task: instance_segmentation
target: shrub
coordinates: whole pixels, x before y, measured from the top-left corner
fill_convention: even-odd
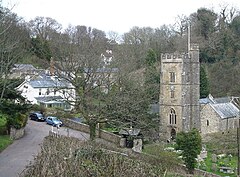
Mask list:
[[[44,176],[82,176],[86,177],[95,176],[136,176],[141,177],[150,176],[162,176],[163,174],[162,170],[159,163],[155,166],[148,163],[143,160],[132,159],[119,153],[115,153],[112,151],[108,150],[97,144],[92,144],[88,142],[79,141],[78,139],[74,138],[61,137],[57,138],[53,137],[47,137],[44,142],[42,146],[41,153],[38,155],[34,164],[30,165],[23,176],[33,176],[37,177]]]
[[[9,127],[12,126],[17,129],[19,129],[26,126],[26,125],[28,118],[25,114],[17,113],[16,115],[11,117],[11,118],[8,119],[8,125]]]
[[[7,134],[7,116],[2,114],[0,114],[0,135],[4,135]]]

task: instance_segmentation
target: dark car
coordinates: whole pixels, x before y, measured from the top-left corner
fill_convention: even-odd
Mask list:
[[[34,113],[30,113],[29,117],[31,120],[40,121],[45,121],[45,119],[43,115],[43,114],[35,112]]]

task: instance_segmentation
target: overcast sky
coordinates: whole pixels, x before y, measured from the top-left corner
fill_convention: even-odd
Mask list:
[[[90,26],[106,32],[113,31],[120,33],[128,32],[133,26],[157,28],[164,24],[174,24],[175,19],[179,16],[184,15],[188,16],[192,13],[196,12],[200,7],[204,7],[212,9],[216,12],[222,7],[226,5],[240,9],[240,0],[163,0],[2,0],[3,6],[9,8],[19,16],[24,18],[27,21],[33,19],[37,16],[51,17],[56,20],[66,28],[69,24],[74,25],[81,25]]]

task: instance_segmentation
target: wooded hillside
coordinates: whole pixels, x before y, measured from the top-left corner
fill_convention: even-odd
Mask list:
[[[190,24],[191,34],[191,43],[199,43],[201,64],[205,68],[210,87],[210,92],[214,97],[230,95],[239,96],[240,92],[238,80],[238,72],[240,57],[240,12],[235,8],[225,4],[219,12],[214,12],[212,9],[200,8],[189,16],[179,14],[174,24],[168,25],[163,25],[158,28],[144,27],[134,27],[128,32],[121,35],[114,32],[105,33],[104,31],[86,26],[70,26],[66,29],[63,29],[61,24],[49,17],[37,17],[28,22],[25,21],[9,10],[1,7],[1,18],[6,17],[0,23],[0,27],[2,31],[7,31],[6,35],[0,35],[0,42],[10,38],[17,39],[15,44],[10,42],[8,43],[1,42],[0,59],[1,63],[8,63],[1,66],[1,71],[9,70],[14,63],[31,63],[40,68],[48,68],[51,57],[57,60],[64,58],[69,58],[68,54],[74,50],[79,50],[74,56],[85,56],[95,58],[95,63],[100,58],[96,57],[107,50],[112,52],[107,54],[112,56],[111,66],[119,68],[124,74],[148,67],[148,72],[155,69],[156,74],[148,75],[148,84],[150,79],[153,83],[159,79],[152,79],[159,72],[157,69],[149,68],[149,52],[152,52],[152,62],[155,66],[158,65],[161,53],[183,52],[187,51],[187,30]],[[69,48],[69,43],[81,44],[81,48]],[[12,50],[18,46],[18,54]],[[95,51],[91,51],[91,47],[95,47]],[[8,48],[8,51],[4,50]]]

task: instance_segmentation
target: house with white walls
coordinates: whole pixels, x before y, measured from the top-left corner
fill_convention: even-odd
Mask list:
[[[31,104],[37,104],[47,108],[56,107],[62,108],[66,110],[69,110],[73,108],[73,106],[75,99],[75,89],[73,85],[65,80],[45,73],[40,75],[32,77],[33,78],[27,77],[23,83],[19,85],[16,89],[21,92],[21,95],[27,99]]]

